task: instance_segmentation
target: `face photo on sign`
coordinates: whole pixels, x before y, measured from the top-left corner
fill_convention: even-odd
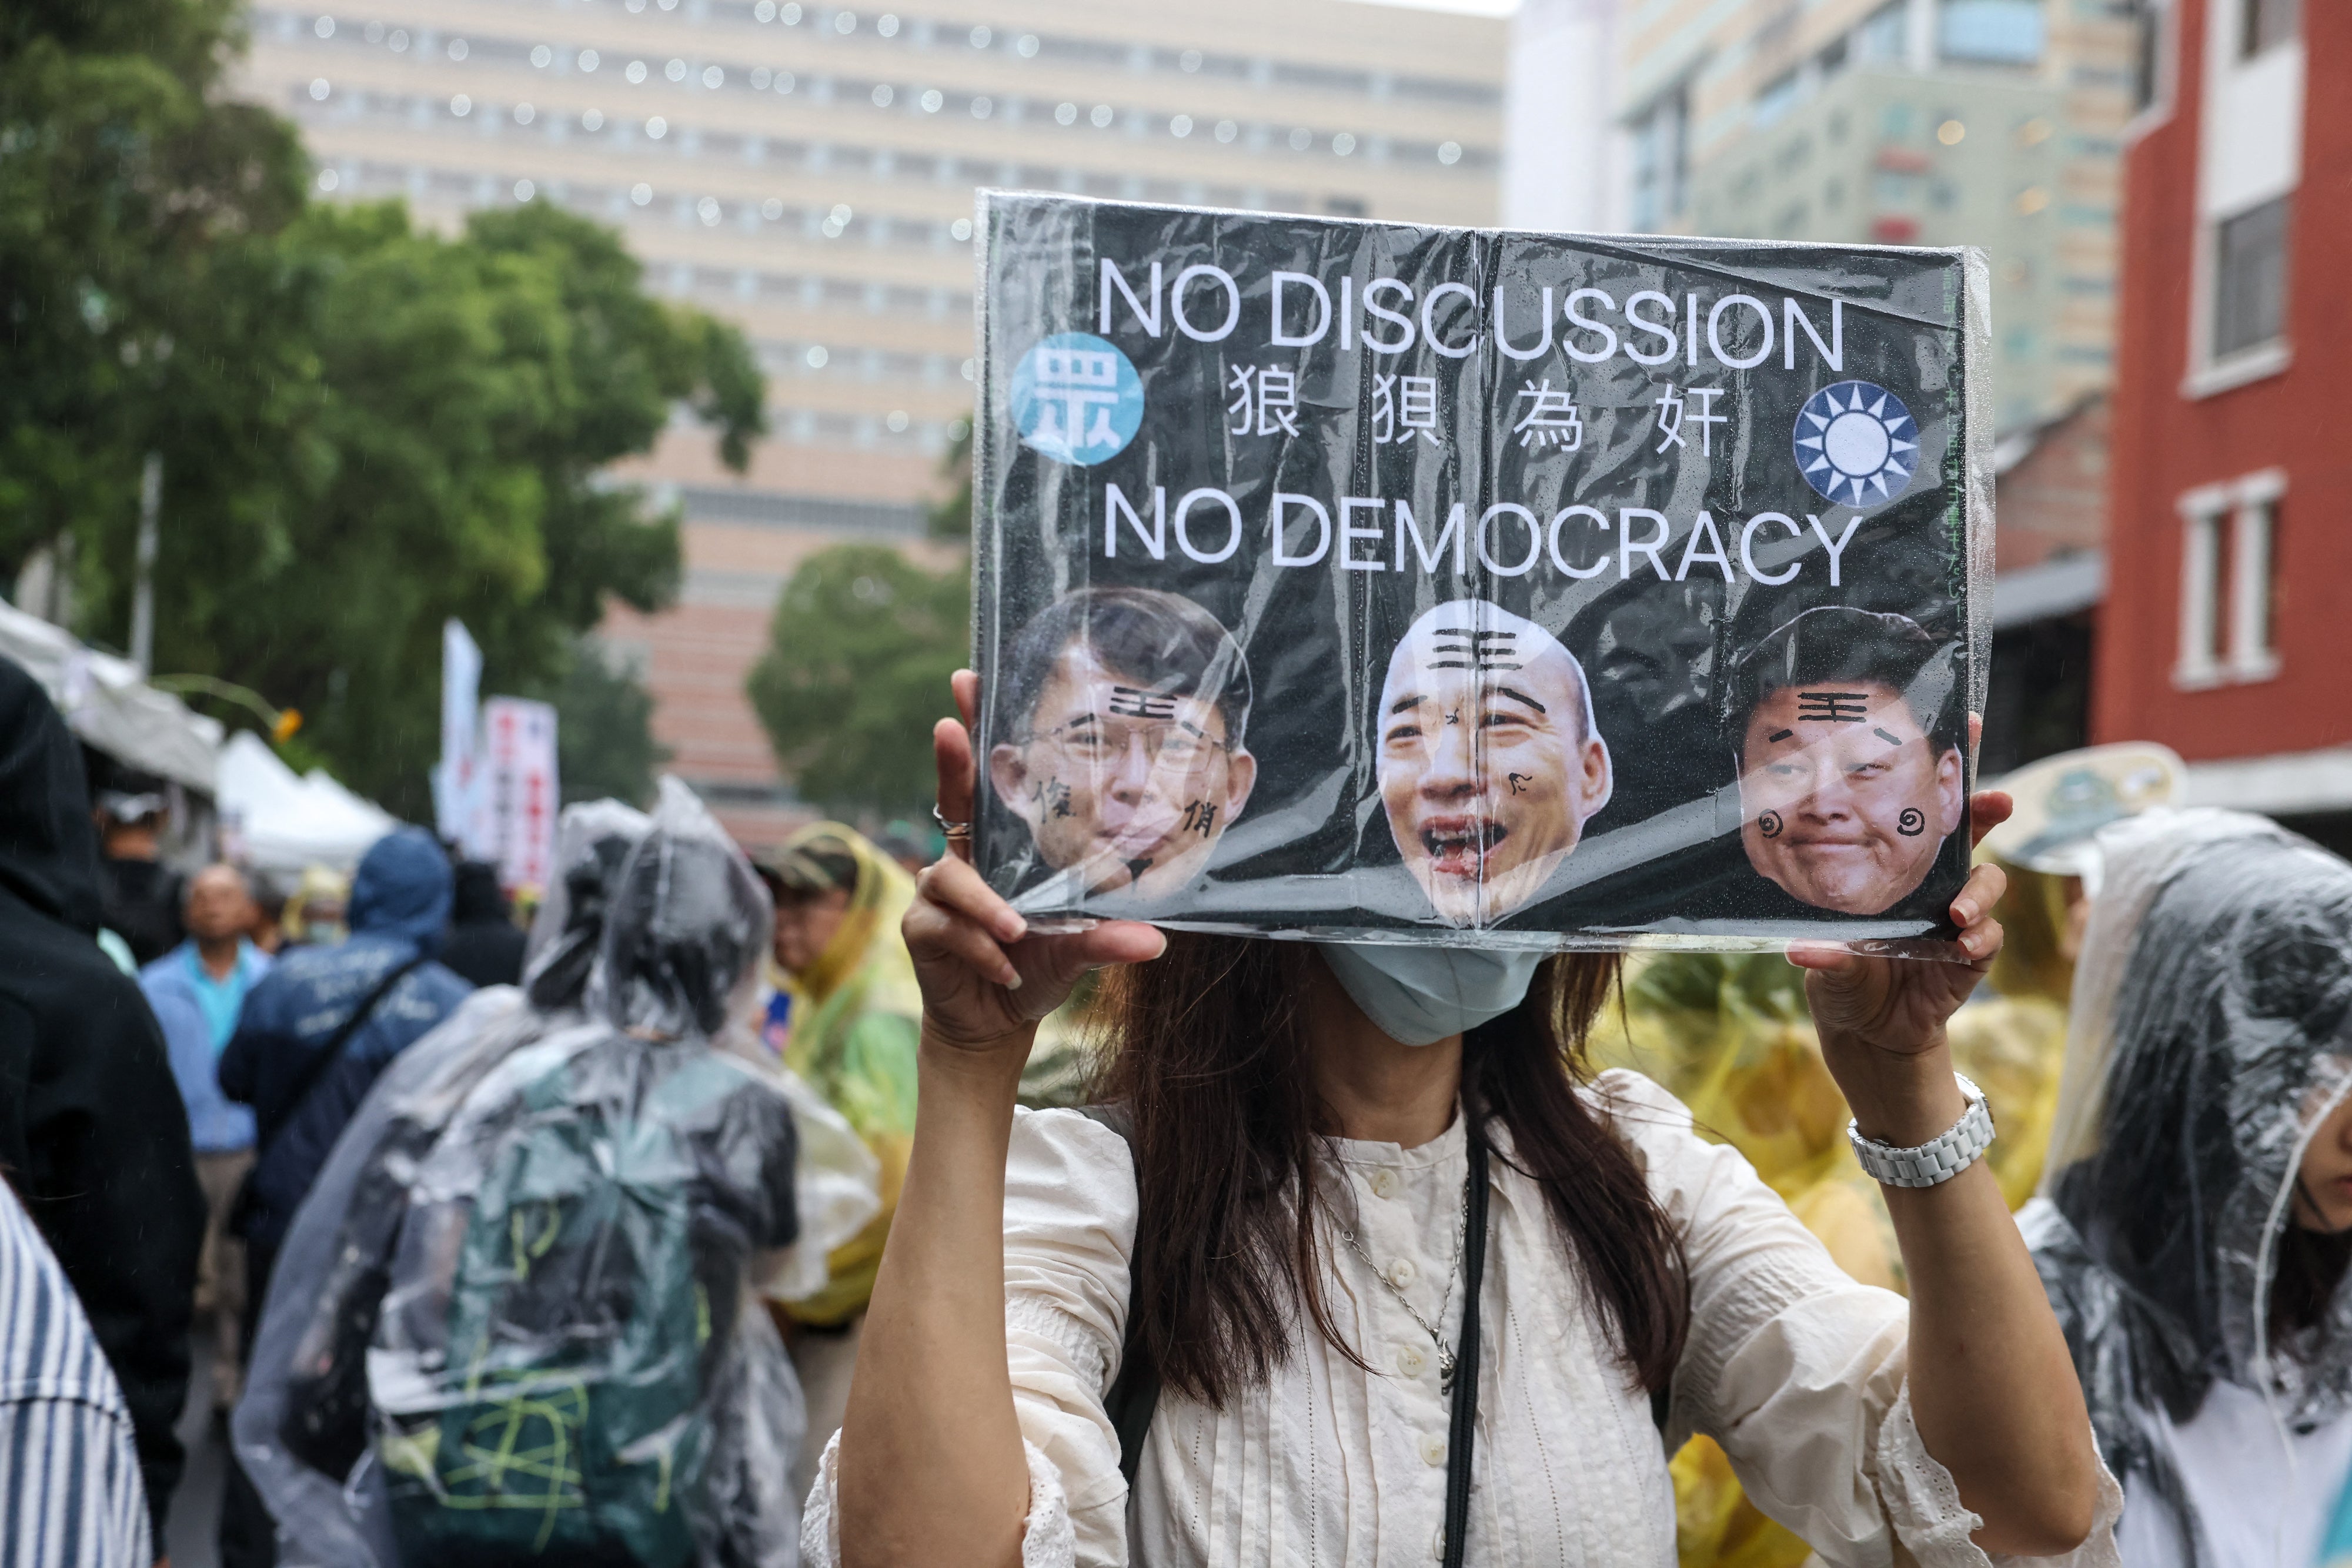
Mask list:
[[[1149,898],[1182,890],[1202,873],[1228,825],[1244,810],[1256,777],[1256,762],[1244,746],[1252,685],[1240,645],[1207,611],[1177,594],[1135,588],[1096,588],[1070,592],[1044,610],[1007,644],[998,668],[1000,711],[1010,716],[1007,737],[990,749],[990,779],[1001,800],[1025,824],[1043,865],[1076,876],[1089,894],[1129,888]]]
[[[1743,847],[1753,869],[1802,904],[1852,915],[1884,915],[1922,886],[1947,841],[1967,820],[1958,680],[1948,651],[1909,618],[1839,606],[1808,610],[1769,634],[1735,667],[1730,737],[1738,754]]]
[[[1584,822],[1608,803],[1613,773],[1607,745],[1596,728],[1583,668],[1548,630],[1485,601],[1464,600],[1440,605],[1416,620],[1391,656],[1376,716],[1378,783],[1392,837],[1404,864],[1444,921],[1460,926],[1493,921],[1524,905],[1579,844]]]

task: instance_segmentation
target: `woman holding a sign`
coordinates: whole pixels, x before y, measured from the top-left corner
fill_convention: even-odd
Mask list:
[[[878,1280],[845,1424],[808,1502],[803,1551],[814,1563],[1671,1563],[1675,1517],[1665,1455],[1694,1431],[1721,1441],[1752,1498],[1834,1563],[1984,1563],[1987,1554],[2111,1564],[2118,1493],[2101,1466],[2064,1343],[1982,1153],[1990,1119],[1950,1067],[1943,1025],[2000,946],[1997,871],[1979,870],[1952,906],[1969,965],[1801,951],[1826,1054],[1856,1115],[1856,1147],[1887,1191],[1913,1291],[1910,1302],[1849,1281],[1735,1152],[1700,1142],[1678,1103],[1634,1074],[1580,1075],[1581,1037],[1613,978],[1613,958],[1454,947],[1344,946],[1181,934],[1116,921],[1068,935],[1034,935],[957,852],[927,872],[905,927],[924,990],[920,1117],[908,1184]],[[1097,1112],[1014,1113],[1014,1091],[1037,1019],[1091,967],[1110,966],[1108,1103]],[[957,851],[976,784],[967,729],[939,727],[940,807]],[[2005,815],[2005,797],[1977,801],[1980,829]],[[956,691],[968,720],[979,698],[969,673]]]

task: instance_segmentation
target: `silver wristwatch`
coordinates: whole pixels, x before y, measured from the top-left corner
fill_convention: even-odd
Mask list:
[[[1989,1103],[1982,1092],[1967,1076],[1954,1075],[1969,1104],[1954,1125],[1933,1140],[1916,1147],[1895,1148],[1864,1136],[1853,1123],[1849,1123],[1848,1138],[1863,1169],[1881,1185],[1920,1189],[1943,1184],[1976,1162],[1993,1143],[1995,1127]]]

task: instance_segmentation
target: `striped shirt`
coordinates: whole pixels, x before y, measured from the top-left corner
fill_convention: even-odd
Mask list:
[[[48,1248],[12,1192],[0,1185],[0,1568],[148,1568],[153,1560],[147,1510],[128,1408],[84,1313]]]

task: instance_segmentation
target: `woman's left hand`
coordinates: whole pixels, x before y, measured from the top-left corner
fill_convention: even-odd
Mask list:
[[[2001,946],[2004,934],[1990,912],[2005,888],[2005,874],[1995,865],[1976,866],[1950,908],[1963,960],[1939,962],[1866,956],[1827,946],[1792,945],[1789,959],[1808,971],[1807,995],[1826,1060],[1866,1134],[1907,1147],[1940,1134],[1955,1119],[1959,1100],[1943,1053],[1946,1021],[1977,988]],[[2002,792],[1986,791],[1972,797],[1970,816],[1972,845],[2010,816],[2013,802]]]

